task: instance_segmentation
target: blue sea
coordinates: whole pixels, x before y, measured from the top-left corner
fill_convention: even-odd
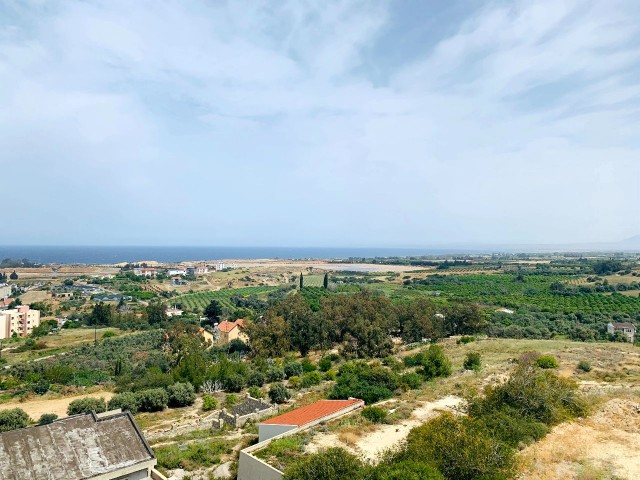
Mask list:
[[[0,259],[28,259],[33,262],[45,264],[53,263],[64,264],[109,264],[125,262],[147,261],[170,262],[230,259],[345,259],[351,257],[369,257],[412,256],[472,253],[468,251],[420,248],[369,248],[309,247],[246,247],[140,246],[0,246]]]

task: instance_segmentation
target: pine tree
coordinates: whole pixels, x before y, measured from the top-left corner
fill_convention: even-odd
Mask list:
[[[300,273],[300,277],[299,281],[300,287],[300,289],[301,291],[304,285],[303,275],[304,274]]]
[[[329,280],[328,276],[328,272],[326,272],[324,277],[323,284],[324,289],[328,289]]]

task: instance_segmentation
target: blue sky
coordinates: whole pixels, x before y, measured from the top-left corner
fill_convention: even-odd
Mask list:
[[[424,246],[484,243],[568,243],[618,240],[640,233],[640,2],[569,0],[495,2],[434,0],[378,1],[83,1],[0,0],[0,177],[6,221],[0,244],[383,246]]]

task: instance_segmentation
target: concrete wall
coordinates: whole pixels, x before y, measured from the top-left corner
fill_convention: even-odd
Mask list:
[[[263,424],[259,424],[259,442],[265,441],[289,431],[298,429],[298,427],[294,425],[281,425]]]
[[[244,451],[240,451],[237,480],[281,480],[283,477],[283,473],[259,459]]]

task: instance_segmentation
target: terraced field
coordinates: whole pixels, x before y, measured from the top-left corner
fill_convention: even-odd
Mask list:
[[[184,295],[171,299],[170,303],[180,303],[186,308],[192,310],[195,308],[202,310],[214,299],[219,301],[223,307],[234,310],[235,306],[230,298],[237,295],[244,297],[257,296],[262,298],[266,298],[267,294],[279,287],[260,286],[262,287],[251,287],[236,289],[230,289],[214,291],[203,291]]]

